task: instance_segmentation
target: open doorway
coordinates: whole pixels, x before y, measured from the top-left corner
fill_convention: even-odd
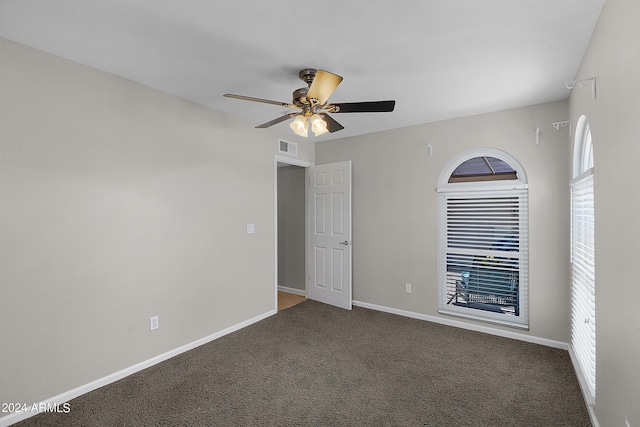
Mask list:
[[[306,283],[307,272],[306,249],[307,245],[306,232],[306,172],[305,168],[313,164],[280,156],[276,156],[274,164],[275,213],[276,246],[275,251],[275,267],[276,307],[278,311],[288,308],[306,299],[307,295]]]

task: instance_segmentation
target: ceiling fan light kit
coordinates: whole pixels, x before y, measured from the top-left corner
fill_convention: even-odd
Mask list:
[[[395,101],[381,101],[328,104],[328,99],[344,78],[340,76],[326,71],[306,68],[299,72],[299,78],[309,86],[294,90],[292,103],[288,103],[234,94],[227,94],[223,96],[237,99],[270,104],[300,110],[298,113],[289,113],[255,127],[258,128],[266,128],[295,117],[289,127],[299,136],[308,137],[309,123],[316,137],[328,132],[332,133],[344,129],[344,127],[327,114],[330,113],[349,113],[360,112],[364,113],[379,112],[393,112],[395,105]]]
[[[328,132],[327,125],[327,123],[323,120],[321,115],[316,113],[317,114],[312,115],[310,119],[309,120],[311,121],[312,125],[312,132],[313,130],[315,136],[319,136],[323,134]]]
[[[311,129],[315,136],[319,136],[329,131],[327,127],[327,123],[323,120],[321,114],[316,113],[307,119],[306,114],[301,114],[297,115],[296,119],[290,124],[290,128],[298,135],[304,137],[308,137],[309,122],[311,125]]]
[[[298,135],[305,137],[309,136],[308,135],[308,122],[305,116],[301,114],[297,116],[295,120],[290,124],[290,128]]]

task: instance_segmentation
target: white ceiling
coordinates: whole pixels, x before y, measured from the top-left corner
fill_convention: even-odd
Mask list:
[[[320,141],[564,99],[570,94],[564,83],[583,77],[576,74],[605,0],[422,0],[388,1],[378,0],[270,1],[248,0],[0,0],[0,36],[146,85],[246,119],[254,126],[292,111],[285,108],[221,97],[228,92],[290,103],[292,91],[306,85],[298,79],[298,70],[309,67],[327,70],[345,77],[329,102],[351,102],[396,99],[396,110],[392,113],[333,114],[346,129],[316,138]],[[285,121],[274,128],[293,134]]]

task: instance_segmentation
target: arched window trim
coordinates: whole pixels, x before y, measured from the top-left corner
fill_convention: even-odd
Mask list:
[[[473,191],[476,189],[524,189],[528,188],[528,184],[526,172],[519,162],[511,155],[501,150],[492,148],[478,148],[463,152],[453,157],[444,167],[440,175],[438,183],[438,191]],[[462,182],[450,183],[449,179],[457,167],[464,162],[474,158],[483,156],[490,157],[494,157],[504,161],[510,165],[516,172],[518,179],[509,181],[500,180],[492,181]]]

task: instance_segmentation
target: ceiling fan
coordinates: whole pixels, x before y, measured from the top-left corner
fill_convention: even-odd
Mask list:
[[[292,103],[282,102],[233,94],[224,94],[223,96],[237,99],[276,105],[293,109],[300,110],[282,116],[257,126],[255,128],[266,128],[295,117],[290,125],[291,129],[300,136],[308,137],[309,123],[316,137],[327,132],[333,133],[345,128],[327,113],[351,113],[390,112],[394,110],[395,100],[363,102],[337,103],[327,104],[328,99],[342,81],[343,77],[326,71],[307,68],[299,71],[299,78],[307,83],[307,87],[294,90]]]

